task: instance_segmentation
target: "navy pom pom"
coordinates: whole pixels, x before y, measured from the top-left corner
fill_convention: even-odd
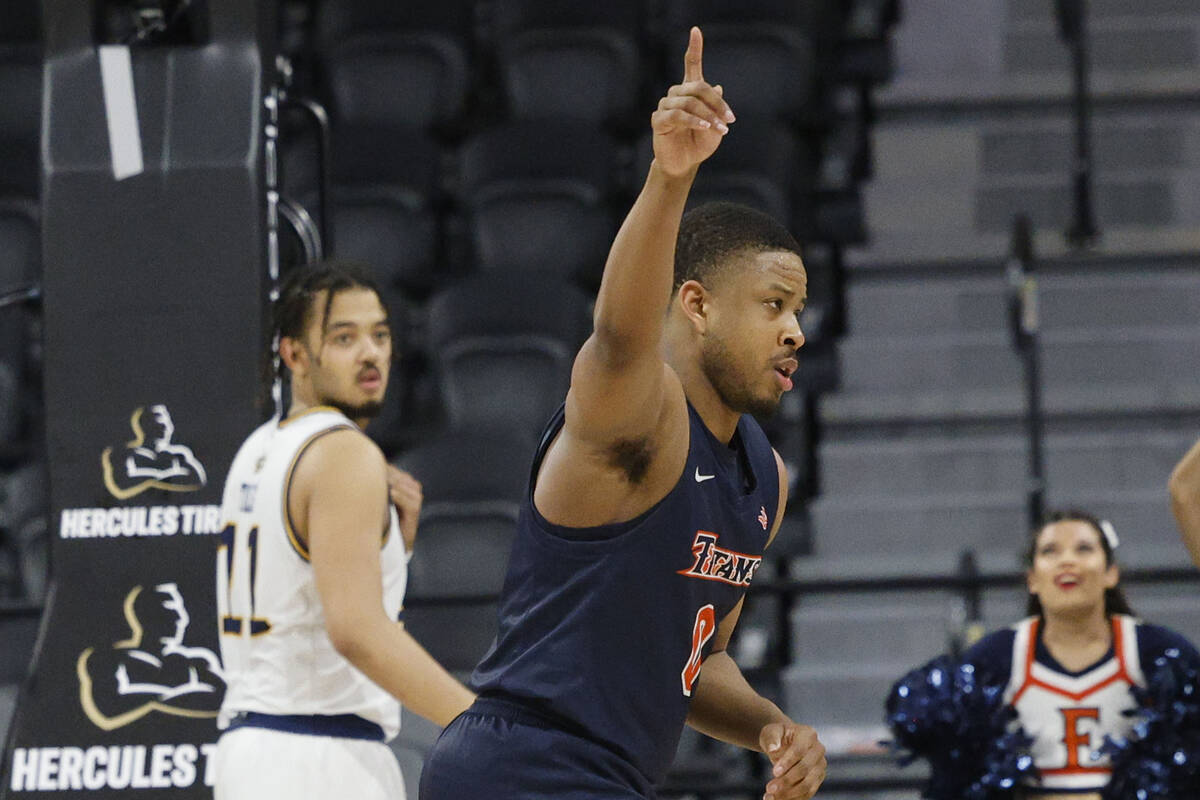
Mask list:
[[[928,761],[931,768],[930,780],[922,795],[930,800],[1005,800],[1012,797],[1018,786],[1038,776],[1028,749],[1033,741],[1016,722],[1016,711],[1003,701],[1003,686],[982,685],[977,681],[973,664],[957,662],[948,656],[940,656],[896,681],[886,703],[886,721],[896,739],[887,743],[905,766],[920,758]]]
[[[1103,795],[1104,800],[1171,800],[1200,797],[1200,676],[1195,665],[1183,658],[1179,650],[1172,648],[1157,659],[1148,673],[1146,689],[1135,687],[1131,689],[1138,706],[1131,714],[1137,719],[1132,737],[1118,740],[1107,738],[1100,751],[1111,756],[1113,776]]]

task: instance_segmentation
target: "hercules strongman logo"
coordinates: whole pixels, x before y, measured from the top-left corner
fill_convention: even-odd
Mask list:
[[[124,501],[151,490],[179,493],[197,492],[207,485],[206,470],[191,448],[174,442],[175,426],[170,413],[164,404],[136,408],[129,421],[134,437],[121,445],[104,448],[100,458],[103,483],[115,501]],[[58,535],[63,539],[150,537],[202,534],[210,535],[220,532],[220,507],[216,504],[185,504],[129,505],[119,503],[112,506],[62,509]]]
[[[697,531],[692,548],[694,561],[691,567],[677,572],[684,576],[718,581],[737,586],[749,586],[754,575],[762,560],[760,556],[753,556],[722,548],[717,546],[718,535],[707,531]]]
[[[105,448],[101,458],[105,485],[115,498],[125,500],[149,489],[159,489],[176,492],[192,492],[204,487],[207,483],[205,469],[190,448],[172,441],[175,426],[165,405],[136,408],[129,422],[135,437],[116,453],[113,447]]]
[[[153,712],[189,717],[215,717],[224,692],[224,683],[219,659],[211,649],[184,644],[190,617],[176,583],[162,583],[147,591],[137,585],[127,595],[124,604],[125,621],[130,633],[129,637],[102,648],[89,647],[80,654],[76,664],[81,706],[88,718],[100,729],[111,730],[125,726]]]

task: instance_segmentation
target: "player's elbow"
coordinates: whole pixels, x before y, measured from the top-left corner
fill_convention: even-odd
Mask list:
[[[326,633],[335,651],[352,663],[358,663],[365,655],[368,649],[368,638],[366,631],[365,621],[357,621],[347,615],[335,615],[326,618]]]

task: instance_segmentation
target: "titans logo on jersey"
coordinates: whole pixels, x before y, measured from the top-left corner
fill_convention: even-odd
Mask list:
[[[762,557],[745,554],[717,546],[719,535],[706,531],[697,531],[692,547],[694,562],[688,569],[679,570],[678,574],[690,577],[724,582],[736,586],[749,586],[755,573],[762,561]]]

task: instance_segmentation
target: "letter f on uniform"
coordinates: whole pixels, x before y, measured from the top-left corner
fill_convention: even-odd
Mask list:
[[[1087,708],[1071,708],[1059,709],[1064,718],[1064,742],[1066,749],[1068,769],[1080,768],[1080,748],[1085,746],[1090,754],[1092,748],[1090,733],[1081,733],[1078,728],[1079,720],[1084,719],[1099,720],[1099,708],[1089,707]]]

